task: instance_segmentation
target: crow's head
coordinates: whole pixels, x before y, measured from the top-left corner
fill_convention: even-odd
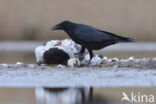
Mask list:
[[[70,21],[66,20],[64,21],[63,21],[60,23],[51,27],[52,30],[64,30],[67,25],[71,23]]]

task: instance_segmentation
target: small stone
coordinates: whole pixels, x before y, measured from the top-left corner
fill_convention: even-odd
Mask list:
[[[104,58],[103,56],[103,60],[107,60],[109,59],[105,56]]]
[[[30,64],[29,67],[33,68],[37,67],[33,64]]]
[[[102,59],[97,55],[94,57],[93,58],[91,61],[91,64],[94,65],[101,65],[102,61]]]
[[[145,57],[141,59],[144,61],[149,61],[151,59],[149,58],[145,58]]]
[[[4,63],[3,62],[2,67],[7,68],[9,67],[9,65]]]
[[[23,65],[25,64],[21,62],[17,62],[16,65]]]
[[[121,59],[120,62],[128,62],[130,60],[126,59]]]
[[[60,64],[56,66],[58,67],[56,68],[64,68],[65,66]]]
[[[135,60],[134,56],[131,56],[131,58],[130,56],[128,60],[130,61],[134,61]]]
[[[152,60],[156,61],[156,57],[155,56]]]
[[[119,59],[115,57],[114,59],[113,57],[111,61],[114,62],[119,62]]]

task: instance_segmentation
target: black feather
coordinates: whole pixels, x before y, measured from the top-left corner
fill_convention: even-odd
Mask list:
[[[43,58],[46,64],[60,64],[67,65],[67,62],[69,58],[70,58],[68,54],[62,50],[58,48],[51,48],[45,52],[43,56]]]

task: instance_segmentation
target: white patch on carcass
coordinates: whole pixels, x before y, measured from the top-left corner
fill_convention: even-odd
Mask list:
[[[44,52],[51,48],[57,48],[62,50],[69,55],[70,58],[74,58],[74,56],[75,58],[74,53],[76,53],[80,51],[76,48],[80,48],[80,46],[75,43],[70,39],[66,39],[62,40],[54,40],[48,41],[45,45],[41,46],[38,46],[35,50],[36,62],[39,63],[44,63],[43,56]]]
[[[46,50],[45,51],[45,46],[38,46],[35,50],[36,62],[39,63],[43,63],[44,62],[43,57],[43,55]]]
[[[81,64],[87,64],[90,58],[89,54],[86,54],[81,62]]]
[[[67,65],[71,67],[76,67],[80,66],[80,62],[79,59],[75,58],[72,58],[68,60]]]
[[[61,44],[62,42],[61,46],[62,44],[64,48],[65,47],[69,49],[71,51],[75,53],[78,53],[80,51],[76,48],[80,48],[80,45],[76,44],[75,42],[70,39],[66,39],[62,40]]]
[[[88,53],[86,56],[85,54],[84,60],[87,61],[90,59],[90,55]]]
[[[45,45],[47,47],[52,47],[56,45],[58,43],[62,41],[58,40],[50,40],[52,41],[48,41]]]

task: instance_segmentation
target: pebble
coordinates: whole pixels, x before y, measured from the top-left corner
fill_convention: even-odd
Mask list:
[[[119,62],[119,59],[115,57],[116,58],[112,58],[111,61],[114,62]]]
[[[16,65],[24,65],[24,63],[22,62],[17,62]]]
[[[92,58],[91,63],[93,65],[101,65],[102,61],[102,57],[101,59],[97,54],[96,56]]]
[[[135,60],[134,56],[131,56],[131,58],[130,56],[128,60],[130,61],[134,61]]]
[[[4,63],[0,65],[2,65],[2,67],[7,68],[9,67],[9,65]]]
[[[155,60],[156,62],[156,57],[155,57],[151,60]]]
[[[103,56],[103,60],[107,60],[109,59],[105,56],[104,58]]]
[[[37,66],[34,64],[30,64],[29,67],[34,68]]]
[[[64,68],[65,66],[60,64],[56,66],[58,67],[56,68]]]

